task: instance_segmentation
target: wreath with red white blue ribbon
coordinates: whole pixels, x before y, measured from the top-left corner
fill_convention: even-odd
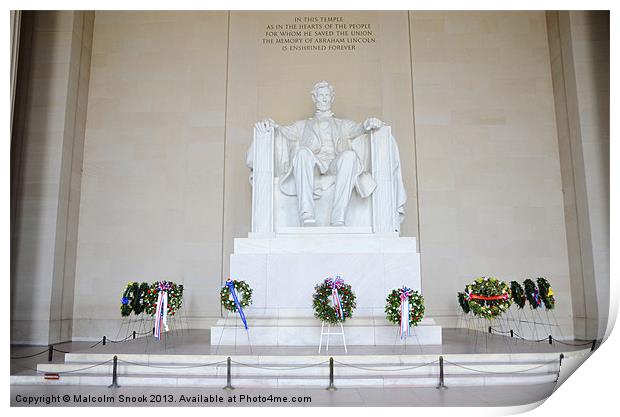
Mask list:
[[[340,276],[326,278],[322,283],[315,286],[315,292],[313,296],[313,301],[314,315],[320,320],[332,324],[342,323],[352,316],[352,313],[356,306],[356,297],[352,289],[351,285],[345,283]]]
[[[411,335],[410,330],[410,326],[416,326],[423,318],[425,309],[423,296],[419,292],[403,286],[402,288],[395,289],[387,296],[385,309],[387,321],[399,325],[399,334],[402,339]],[[407,317],[403,321],[402,317]]]

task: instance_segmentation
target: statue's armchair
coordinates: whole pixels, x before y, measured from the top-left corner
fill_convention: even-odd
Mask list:
[[[280,189],[276,166],[274,129],[264,132],[254,129],[253,142],[247,156],[247,164],[252,170],[251,180],[252,186],[252,233],[256,236],[271,236],[292,227],[299,227],[299,220],[297,204],[297,197],[284,194]],[[400,228],[396,194],[394,188],[394,174],[401,172],[394,165],[394,148],[391,142],[391,130],[388,125],[370,132],[370,148],[369,163],[372,176],[377,185],[371,196],[363,199],[354,190],[346,213],[346,225],[360,231],[390,235],[398,235]],[[333,198],[334,186],[326,189],[319,199],[315,200],[315,208],[316,226],[328,226],[330,209]],[[329,182],[329,178],[321,178],[317,180]]]

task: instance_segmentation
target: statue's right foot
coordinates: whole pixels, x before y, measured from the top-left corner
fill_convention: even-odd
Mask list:
[[[308,213],[303,213],[301,217],[301,220],[302,226],[314,226],[316,223],[314,216]]]

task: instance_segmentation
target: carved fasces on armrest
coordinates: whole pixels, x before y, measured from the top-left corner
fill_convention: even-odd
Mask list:
[[[254,130],[253,141],[248,153],[246,162],[252,161],[248,165],[253,171],[252,186],[252,232],[273,232],[273,193],[274,161],[274,129],[270,129],[266,132],[255,128]]]
[[[397,155],[394,155],[392,141],[391,130],[391,126],[384,126],[370,132],[371,160],[372,175],[376,182],[377,186],[373,194],[373,231],[376,233],[387,233],[398,231],[399,225],[397,218],[396,202],[394,188],[394,168],[396,161]]]

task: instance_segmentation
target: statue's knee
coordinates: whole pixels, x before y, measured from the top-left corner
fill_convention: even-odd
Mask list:
[[[354,151],[350,150],[345,150],[347,151],[342,152],[340,156],[340,159],[341,163],[351,164],[356,162],[357,158],[357,156]]]
[[[297,155],[298,158],[309,159],[313,159],[313,155],[314,156],[311,150],[307,148],[303,147],[298,150]]]

